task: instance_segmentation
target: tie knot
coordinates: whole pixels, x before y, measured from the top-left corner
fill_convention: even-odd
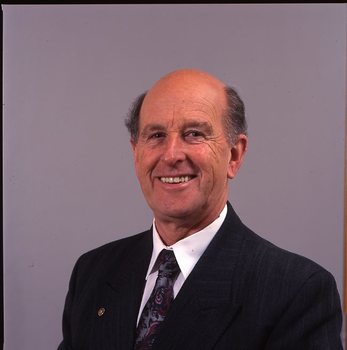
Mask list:
[[[157,259],[158,265],[159,275],[162,276],[166,276],[171,278],[175,277],[178,273],[180,269],[176,259],[173,251],[171,250],[163,249],[160,253]]]

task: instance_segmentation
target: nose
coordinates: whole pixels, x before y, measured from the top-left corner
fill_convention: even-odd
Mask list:
[[[178,134],[174,134],[168,135],[165,141],[164,152],[163,150],[162,160],[166,163],[170,165],[175,165],[175,163],[180,162],[184,160],[186,156],[185,151],[185,146],[183,141]]]

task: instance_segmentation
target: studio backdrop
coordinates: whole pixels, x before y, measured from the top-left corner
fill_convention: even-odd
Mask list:
[[[234,87],[244,100],[249,127],[249,149],[242,167],[236,179],[231,181],[229,199],[244,223],[265,238],[284,248],[306,256],[318,262],[335,276],[341,296],[343,283],[343,229],[346,50],[346,4],[235,5],[231,4],[207,5],[154,5],[3,5],[3,92],[4,238],[5,350],[40,350],[55,349],[61,339],[61,318],[70,275],[76,259],[84,252],[108,242],[142,231],[151,225],[152,215],[144,200],[134,172],[129,136],[124,125],[124,119],[132,100],[165,73],[180,68],[193,67],[207,71]]]

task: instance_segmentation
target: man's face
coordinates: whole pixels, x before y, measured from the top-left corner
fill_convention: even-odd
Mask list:
[[[192,229],[203,227],[213,221],[218,215],[226,203],[228,191],[228,177],[232,178],[235,174],[233,163],[232,147],[226,139],[222,117],[226,106],[226,100],[223,88],[218,81],[209,81],[207,77],[188,73],[182,75],[167,77],[157,83],[148,93],[143,103],[140,116],[138,141],[133,144],[136,171],[143,193],[157,220],[164,222],[180,221],[192,223]]]

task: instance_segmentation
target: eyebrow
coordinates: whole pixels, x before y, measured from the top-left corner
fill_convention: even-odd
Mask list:
[[[164,131],[166,129],[163,125],[159,124],[147,124],[143,130],[142,129],[141,135],[147,135],[151,133],[151,132],[158,131]]]
[[[183,127],[184,129],[191,128],[195,128],[202,129],[206,132],[212,133],[212,126],[211,124],[207,122],[203,122],[194,120],[190,121],[188,121],[183,123]]]

